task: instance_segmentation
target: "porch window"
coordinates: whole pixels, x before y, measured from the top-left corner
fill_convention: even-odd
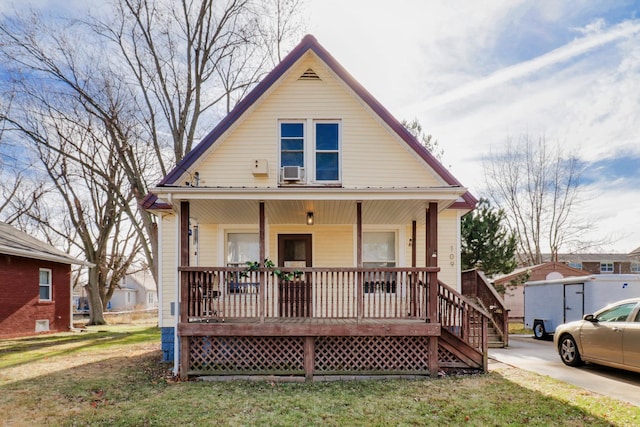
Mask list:
[[[339,140],[339,123],[335,122],[315,122],[315,181],[339,181],[339,149],[340,145]]]
[[[377,268],[394,267],[397,265],[396,260],[396,232],[363,232],[363,267],[368,268]],[[380,272],[378,273],[367,273],[364,278],[364,293],[396,293],[396,280],[395,273],[387,272]]]
[[[52,284],[51,277],[52,271],[49,269],[39,269],[39,297],[40,301],[52,301]]]
[[[631,262],[630,267],[630,271],[633,273],[640,273],[640,262]]]
[[[614,271],[614,264],[610,262],[601,262],[600,265],[600,273],[613,273]]]
[[[227,233],[227,266],[232,267],[241,267],[246,266],[247,262],[254,262],[259,261],[259,233]],[[259,283],[249,282],[238,274],[228,276],[228,284],[227,282],[228,293],[257,293],[259,287]]]

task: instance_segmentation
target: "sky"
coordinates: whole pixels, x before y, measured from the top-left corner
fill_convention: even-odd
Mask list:
[[[478,198],[488,196],[484,188],[483,162],[492,150],[497,151],[508,138],[516,139],[525,134],[533,138],[543,137],[578,155],[585,166],[583,201],[578,207],[579,213],[595,224],[587,236],[590,240],[610,242],[593,249],[594,252],[629,252],[640,245],[640,0],[503,0],[304,0],[302,14],[307,33],[313,34],[324,47],[399,120],[417,118],[425,130],[437,140],[444,151],[443,163]],[[86,0],[40,0],[31,2],[41,9],[74,10],[74,4],[86,4]],[[11,3],[0,1],[0,12],[6,12]]]
[[[491,151],[497,151],[508,138],[516,139],[525,134],[535,138],[543,137],[576,154],[586,167],[583,182],[583,201],[577,208],[593,225],[589,240],[608,242],[593,248],[593,252],[628,252],[640,246],[640,1],[583,1],[575,0],[509,1],[329,0],[307,0],[305,15],[308,31],[399,120],[417,118],[444,150],[443,163],[477,197],[486,197],[482,164]]]

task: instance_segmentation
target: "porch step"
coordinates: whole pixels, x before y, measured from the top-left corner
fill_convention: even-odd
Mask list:
[[[498,333],[495,327],[491,321],[489,321],[487,330],[488,338],[488,348],[504,348],[505,344],[501,337]],[[476,298],[476,302],[483,308],[488,311],[480,298]]]
[[[488,347],[491,348],[504,348],[505,345],[500,336],[492,325],[488,325]]]

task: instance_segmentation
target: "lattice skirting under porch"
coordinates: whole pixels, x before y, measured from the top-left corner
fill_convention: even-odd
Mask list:
[[[282,375],[305,375],[305,341],[306,337],[273,337],[269,336],[215,337],[183,337],[189,340],[189,375],[238,375],[259,374]],[[314,338],[314,347],[313,370],[315,375],[342,374],[406,374],[429,375],[428,363],[429,357],[429,340],[434,339],[427,336],[325,336]],[[438,352],[438,359],[442,366],[461,366],[465,365],[454,354],[441,347]]]

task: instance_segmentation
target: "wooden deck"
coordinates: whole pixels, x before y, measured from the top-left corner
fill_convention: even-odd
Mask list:
[[[486,370],[486,337],[487,321],[483,314],[454,290],[437,281],[437,268],[315,268],[301,269],[294,279],[283,280],[266,268],[253,271],[232,267],[181,267],[181,303],[178,333],[180,340],[180,372],[182,376],[197,375],[303,375],[310,380],[314,374],[397,374],[436,375],[441,367]],[[283,268],[284,273],[295,273]]]

